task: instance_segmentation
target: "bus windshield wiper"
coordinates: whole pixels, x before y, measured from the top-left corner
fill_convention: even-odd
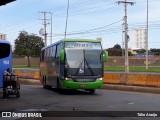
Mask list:
[[[92,75],[93,77],[94,75],[94,73],[87,60],[86,61],[86,57],[85,60],[90,71]]]
[[[76,75],[77,75],[80,68],[81,67],[84,60],[83,59],[76,71]]]

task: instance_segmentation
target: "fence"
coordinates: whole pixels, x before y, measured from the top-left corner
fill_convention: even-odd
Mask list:
[[[113,67],[124,67],[125,59],[123,56],[113,56],[115,57],[109,56],[109,58],[108,62],[105,63],[106,66]],[[130,56],[129,59],[129,66],[132,67],[136,67],[134,66],[141,67],[145,67],[146,65],[146,59],[147,58],[143,57]],[[160,67],[160,56],[150,56],[152,57],[148,57],[148,65],[151,67]]]
[[[129,67],[130,71],[134,71],[136,72],[140,71],[144,72],[142,71],[147,72],[147,71],[150,72],[160,72],[160,56],[149,56],[148,59],[148,70],[145,69],[146,63],[146,59],[145,57],[133,56],[129,56]],[[105,63],[105,70],[116,71],[124,71],[125,64],[125,60],[124,56],[113,56],[115,57],[110,56],[108,62]]]
[[[109,56],[108,62],[106,62],[104,66],[105,66],[105,70],[108,71],[124,71],[125,60],[124,56]],[[144,72],[148,70],[145,70],[146,62],[146,58],[144,57],[129,56],[129,63],[130,71],[144,71]],[[149,66],[148,72],[160,72],[160,56],[149,56],[148,59],[148,68]],[[13,63],[14,67],[16,65],[27,65],[27,59],[24,57],[13,57]],[[34,66],[39,66],[40,59],[38,58],[40,57],[32,57],[30,58],[31,66],[36,65]]]
[[[13,66],[23,65],[23,66],[27,65],[26,66],[28,65],[28,61],[26,57],[13,57],[13,61],[12,59]],[[34,64],[34,66],[38,66],[40,61],[40,58],[38,57],[30,57],[30,62],[32,67]]]

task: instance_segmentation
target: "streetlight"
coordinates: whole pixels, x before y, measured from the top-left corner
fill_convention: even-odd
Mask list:
[[[147,14],[146,27],[146,69],[148,69],[148,0],[147,1]]]
[[[66,21],[65,32],[65,39],[66,37],[67,30],[68,18],[69,6],[69,0],[68,0],[67,11]]]
[[[50,40],[50,44],[52,44],[52,14],[54,13],[49,12],[51,16],[51,33]]]

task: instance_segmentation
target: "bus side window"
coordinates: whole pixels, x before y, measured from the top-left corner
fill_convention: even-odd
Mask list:
[[[49,47],[48,50],[48,60],[51,60],[51,47]]]
[[[49,48],[47,48],[47,60],[49,60]]]
[[[51,59],[54,59],[55,58],[56,50],[56,46],[52,46],[52,47],[51,51],[52,49]]]
[[[44,61],[44,49],[41,54],[41,61]]]
[[[59,58],[60,54],[60,44],[57,45],[56,54],[56,58]]]
[[[48,59],[48,49],[45,49],[45,59],[43,60],[47,61]]]

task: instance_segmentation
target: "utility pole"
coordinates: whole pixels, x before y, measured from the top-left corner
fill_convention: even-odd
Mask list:
[[[46,19],[46,14],[50,12],[42,11],[42,12],[38,12],[42,14],[43,14],[44,18],[43,19],[39,19],[39,20],[43,20],[44,22],[43,21],[44,29],[44,35],[43,33],[44,36],[45,46],[47,46],[47,35],[46,28],[48,23],[46,21],[50,19]]]
[[[124,20],[125,26],[124,24],[125,30],[125,73],[129,73],[129,66],[128,53],[128,37],[129,39],[128,33],[128,29],[127,16],[127,4],[133,5],[135,3],[133,2],[127,2],[127,0],[123,0],[125,1],[120,1],[116,2],[119,4],[123,3],[124,5],[124,9],[125,13]]]

